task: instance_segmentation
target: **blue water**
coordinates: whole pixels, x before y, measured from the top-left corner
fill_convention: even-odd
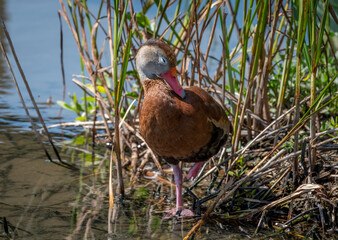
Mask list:
[[[62,82],[60,58],[60,29],[57,11],[60,7],[58,1],[48,1],[40,0],[28,1],[12,0],[3,3],[2,13],[21,65],[28,81],[36,101],[41,103],[46,101],[51,95],[53,103],[62,99]],[[0,128],[3,123],[14,125],[19,128],[28,129],[30,125],[27,118],[12,80],[7,69],[7,65],[1,56],[1,67],[2,77],[0,81],[1,90],[0,95]],[[79,89],[71,82],[72,74],[80,72],[80,64],[76,46],[66,25],[63,22],[64,44],[64,61],[66,81],[66,92],[71,93],[75,92],[80,93]],[[60,107],[56,104],[50,105],[40,105],[42,116],[49,123],[56,123],[52,119],[59,114]],[[32,104],[26,91],[21,77],[17,69],[11,54],[9,53],[10,60],[25,101],[29,108]],[[63,111],[63,117],[66,122],[74,118],[73,112]],[[36,116],[34,110],[30,109],[31,115]]]

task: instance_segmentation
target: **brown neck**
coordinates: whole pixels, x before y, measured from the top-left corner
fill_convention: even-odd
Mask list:
[[[163,81],[165,80],[159,79],[148,79],[144,80],[142,84],[146,95],[147,93],[148,92],[152,90],[150,89],[161,89],[163,91],[170,91],[170,89],[168,85]]]

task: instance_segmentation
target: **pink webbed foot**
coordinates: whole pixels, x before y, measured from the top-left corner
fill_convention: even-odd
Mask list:
[[[187,176],[187,179],[196,178],[200,170],[204,164],[204,162],[196,162],[190,169]]]
[[[182,218],[194,217],[195,215],[196,214],[192,211],[188,209],[183,208],[183,209],[178,210],[175,208],[173,209],[171,209],[165,212],[167,213],[164,217],[164,219],[170,219],[175,217]]]

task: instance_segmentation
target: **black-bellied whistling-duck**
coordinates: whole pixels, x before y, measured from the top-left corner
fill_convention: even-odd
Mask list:
[[[196,177],[204,162],[217,153],[226,140],[231,130],[231,124],[227,117],[223,108],[206,92],[200,88],[195,86],[183,89],[179,84],[176,73],[176,57],[170,46],[159,40],[151,39],[142,45],[138,51],[136,57],[136,65],[145,93],[140,114],[140,131],[149,147],[162,158],[172,165],[173,169],[176,186],[176,208],[168,212],[173,216],[179,209],[181,216],[189,216],[194,215],[192,211],[183,208],[182,193],[182,173],[178,163],[181,162],[195,162],[195,164],[189,171],[187,178]]]

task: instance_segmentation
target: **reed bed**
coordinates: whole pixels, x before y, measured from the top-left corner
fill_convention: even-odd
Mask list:
[[[92,12],[84,1],[77,0],[64,2],[60,0],[61,9],[59,13],[73,33],[84,68],[81,76],[75,77],[73,81],[85,90],[82,102],[73,97],[71,105],[61,102],[64,107],[77,112],[84,128],[90,129],[93,147],[103,142],[111,143],[112,150],[104,159],[110,159],[109,191],[109,219],[116,220],[115,195],[125,197],[125,185],[129,194],[136,182],[142,182],[142,176],[150,176],[156,181],[171,185],[164,179],[145,166],[156,166],[158,172],[166,174],[166,165],[160,165],[156,155],[147,147],[138,130],[138,113],[142,99],[143,92],[135,67],[134,57],[139,46],[148,38],[158,38],[168,43],[175,51],[179,60],[178,70],[182,84],[188,86],[197,85],[207,90],[225,107],[233,123],[234,131],[230,146],[225,148],[206,165],[202,174],[185,191],[193,196],[195,205],[200,206],[201,216],[187,235],[187,239],[195,235],[206,222],[230,223],[234,221],[245,221],[256,225],[256,232],[262,228],[269,227],[306,237],[326,237],[337,233],[337,145],[338,118],[337,91],[337,48],[332,37],[331,24],[337,24],[337,17],[329,1],[193,1],[169,0],[145,1],[137,4],[133,1],[101,1],[97,12]],[[205,186],[201,200],[192,193],[197,186]],[[205,201],[209,201],[208,208],[202,206]],[[109,223],[108,232],[112,234],[112,227]]]
[[[150,38],[158,38],[168,43],[175,51],[179,60],[178,70],[181,83],[186,86],[197,85],[208,91],[226,108],[234,129],[231,142],[204,166],[204,170],[186,189],[185,193],[193,202],[200,216],[193,220],[193,225],[184,239],[194,238],[204,226],[228,224],[249,224],[256,227],[252,234],[262,229],[273,228],[292,236],[316,238],[333,237],[338,231],[337,217],[338,191],[337,187],[338,169],[338,122],[337,41],[331,26],[338,23],[334,8],[329,1],[264,1],[260,0],[228,1],[203,1],[161,0],[136,2],[119,0],[99,2],[95,12],[88,7],[86,0],[60,1],[59,14],[71,31],[76,42],[83,68],[81,73],[74,76],[73,82],[83,89],[83,97],[73,95],[69,101],[59,101],[59,105],[78,114],[77,122],[48,127],[82,126],[91,138],[87,138],[87,149],[81,148],[77,150],[90,155],[94,182],[86,196],[77,200],[91,202],[94,208],[86,206],[73,212],[76,225],[70,238],[79,235],[85,237],[94,236],[93,224],[105,209],[105,194],[109,194],[108,237],[113,238],[114,231],[112,223],[118,221],[118,200],[128,198],[146,181],[168,189],[172,184],[166,177],[171,175],[167,165],[148,148],[138,130],[138,114],[143,95],[143,91],[135,67],[135,54],[140,45]],[[159,202],[151,207],[162,209]],[[107,145],[110,150],[102,150],[101,145]],[[103,185],[99,182],[108,181],[109,185]]]

